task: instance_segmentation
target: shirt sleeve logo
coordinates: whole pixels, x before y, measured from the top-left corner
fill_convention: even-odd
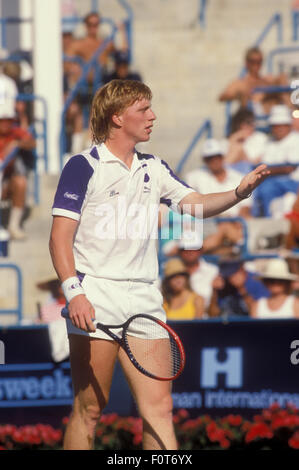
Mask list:
[[[75,200],[77,201],[79,199],[79,195],[73,193],[65,192],[64,194],[64,198]]]

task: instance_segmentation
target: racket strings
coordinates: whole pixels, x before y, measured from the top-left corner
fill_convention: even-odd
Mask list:
[[[163,326],[154,320],[143,318],[135,318],[130,324],[126,332],[126,342],[134,358],[143,369],[150,374],[158,378],[171,379],[179,372],[182,366],[182,352],[178,343],[174,336]]]

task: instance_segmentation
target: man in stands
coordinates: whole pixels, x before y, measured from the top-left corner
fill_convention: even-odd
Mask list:
[[[236,100],[240,103],[241,107],[247,107],[251,103],[255,116],[264,115],[269,111],[269,106],[266,105],[269,103],[269,94],[268,96],[264,93],[253,93],[254,89],[259,87],[280,86],[288,84],[285,76],[281,75],[276,77],[272,76],[265,76],[261,75],[261,69],[263,62],[263,56],[261,50],[257,47],[252,47],[246,52],[245,59],[245,63],[246,75],[231,82],[219,96],[219,101],[223,102]],[[276,103],[278,98],[281,102],[289,103],[289,96],[281,93],[280,96],[271,96]]]
[[[269,138],[267,134],[256,129],[253,112],[246,108],[241,108],[232,116],[229,137],[223,142],[226,158],[226,163],[232,166],[239,171],[246,173],[250,170],[252,165],[259,164],[264,153],[266,143],[268,142]]]
[[[106,83],[114,79],[120,79],[133,80],[142,81],[140,74],[136,72],[132,72],[130,69],[129,55],[127,51],[117,51],[114,56],[115,64],[115,68],[111,73],[104,76],[103,82]]]
[[[9,102],[0,106],[0,158],[1,166],[9,155],[16,149],[15,157],[6,165],[2,169],[2,198],[11,200],[12,207],[11,208],[8,229],[12,239],[22,240],[26,237],[25,233],[21,227],[21,224],[25,203],[27,184],[27,169],[28,160],[32,161],[33,157],[32,152],[35,146],[35,141],[29,132],[19,127],[15,126],[15,111],[13,106]]]
[[[67,56],[78,56],[85,62],[89,62],[94,54],[104,42],[104,38],[99,35],[99,28],[101,21],[100,15],[96,12],[91,12],[84,18],[84,22],[86,29],[86,36],[79,39],[75,39],[70,45],[67,52]],[[100,55],[99,62],[103,68],[107,67],[109,57],[115,52],[115,47],[112,41],[109,42]],[[127,51],[128,47],[124,24],[120,24],[119,29],[122,35],[122,45],[121,50]]]
[[[218,275],[219,271],[217,266],[204,260],[202,257],[203,252],[202,249],[202,244],[200,240],[194,239],[194,233],[189,233],[185,231],[179,243],[179,249],[178,253],[186,268],[190,276],[190,285],[193,291],[204,298],[204,309],[206,312],[210,305],[213,288],[213,282]]]
[[[255,195],[256,199],[262,213],[265,217],[281,217],[287,212],[291,210],[296,198],[296,195],[299,188],[299,170],[295,169],[299,162],[299,132],[292,128],[292,120],[291,113],[288,107],[283,105],[278,105],[272,108],[269,119],[271,134],[272,139],[266,144],[261,161],[269,165],[275,165],[271,170],[273,175],[266,183],[262,190],[260,188]]]
[[[236,186],[243,176],[240,172],[226,166],[223,149],[218,141],[214,139],[208,139],[204,145],[202,154],[206,169],[197,169],[193,170],[186,175],[185,181],[197,191],[203,194],[225,191],[229,190]],[[231,221],[219,223],[215,232],[207,236],[204,240],[203,248],[206,253],[212,252],[214,253],[220,249],[226,244],[230,246],[239,243],[243,237],[242,225],[239,222]],[[251,215],[251,199],[246,198],[238,206],[234,206],[220,215],[226,217],[241,217],[246,218]]]

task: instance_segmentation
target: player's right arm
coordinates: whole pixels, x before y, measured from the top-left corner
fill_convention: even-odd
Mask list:
[[[50,238],[49,247],[53,265],[61,282],[63,283],[69,279],[77,277],[73,253],[73,243],[78,223],[76,220],[66,217],[58,216],[54,216],[53,221]],[[94,308],[87,298],[85,294],[81,293],[74,296],[69,302],[68,306],[71,322],[77,327],[87,331],[95,331],[95,328],[92,322],[92,318],[94,318]]]

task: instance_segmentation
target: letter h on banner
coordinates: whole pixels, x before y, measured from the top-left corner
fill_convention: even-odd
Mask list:
[[[201,361],[201,373],[200,384],[202,388],[217,388],[218,374],[221,373],[225,374],[225,386],[231,388],[237,388],[242,387],[242,348],[225,348],[225,352],[227,357],[225,361],[218,361],[217,356],[219,349],[217,348],[204,348],[202,352]]]

